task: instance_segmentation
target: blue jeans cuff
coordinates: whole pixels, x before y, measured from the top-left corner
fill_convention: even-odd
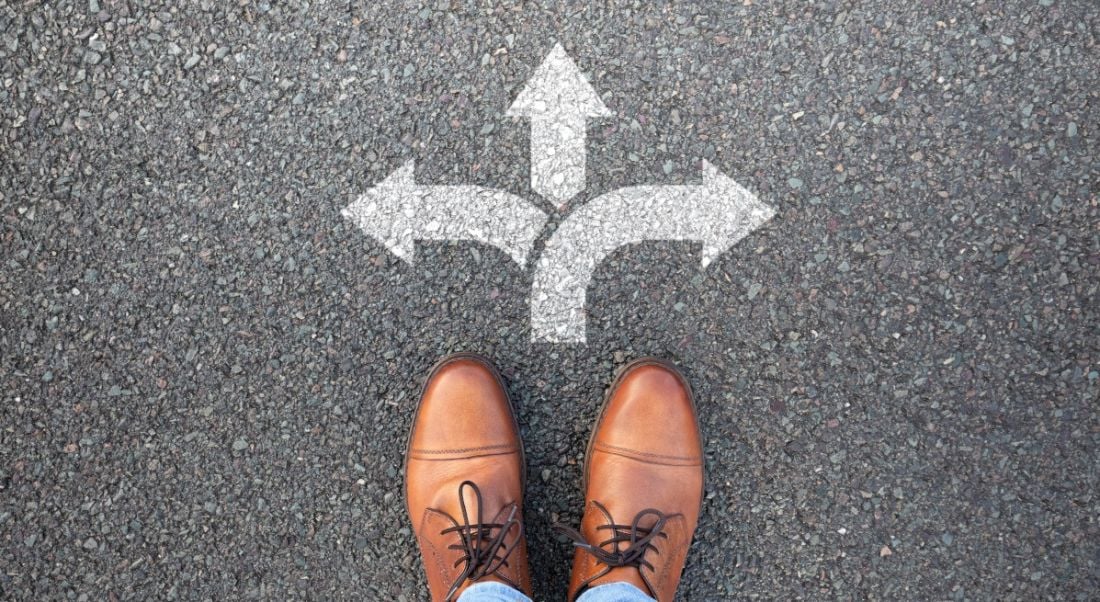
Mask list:
[[[655,600],[633,585],[625,582],[614,582],[593,587],[587,590],[578,597],[576,602],[655,602]]]
[[[496,582],[483,582],[471,584],[460,596],[457,602],[532,602],[528,597],[519,591],[502,583]]]

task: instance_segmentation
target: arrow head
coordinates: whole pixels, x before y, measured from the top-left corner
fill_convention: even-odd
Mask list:
[[[723,173],[704,159],[703,164],[703,185],[706,195],[720,213],[711,233],[704,242],[702,261],[702,265],[705,269],[712,261],[748,234],[768,221],[775,213],[774,209],[761,201],[751,192]]]
[[[533,118],[566,115],[580,115],[590,117],[612,116],[611,112],[603,103],[585,77],[560,44],[557,44],[527,82],[525,87],[508,110],[507,115]]]
[[[415,243],[413,230],[410,226],[410,221],[415,217],[417,204],[421,192],[416,186],[414,161],[408,161],[341,211],[342,215],[352,221],[367,235],[379,241],[392,253],[410,265],[415,263],[414,255]]]

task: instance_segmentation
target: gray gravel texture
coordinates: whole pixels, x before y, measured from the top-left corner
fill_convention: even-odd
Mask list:
[[[1100,299],[1100,209],[1097,149],[1100,12],[1092,1],[814,1],[525,3],[322,1],[0,0],[0,598],[16,600],[418,600],[427,594],[400,495],[402,450],[421,375],[442,353],[464,350],[488,353],[506,375],[525,435],[529,475],[527,519],[537,594],[562,599],[572,550],[549,526],[579,520],[583,445],[615,368],[644,353],[682,364],[697,392],[708,465],[704,510],[680,591],[683,599],[1088,600],[1100,590]],[[529,198],[527,123],[502,114],[555,42],[562,43],[616,116],[590,123],[588,188],[571,205],[626,184],[695,182],[704,158],[778,209],[774,219],[701,271],[697,243],[650,243],[624,248],[602,264],[589,289],[588,345],[531,344],[527,311],[531,276],[494,247],[440,242],[419,245],[417,266],[407,266],[340,216],[340,210],[407,160],[416,159],[418,182],[492,185]]]

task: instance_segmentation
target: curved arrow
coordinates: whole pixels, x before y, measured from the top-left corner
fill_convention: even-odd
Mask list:
[[[527,256],[548,218],[545,214],[526,200],[506,192],[470,185],[419,185],[415,182],[413,161],[409,161],[342,211],[343,215],[352,220],[368,235],[383,243],[387,249],[411,265],[414,261],[415,240],[471,240],[491,245],[503,250],[521,267],[525,267]]]
[[[585,342],[585,304],[586,290],[594,270],[609,253],[626,244],[652,240],[694,240],[703,242],[702,264],[704,268],[723,252],[774,215],[774,210],[710,164],[703,161],[703,184],[683,186],[643,186],[624,188],[604,194],[581,207],[561,224],[548,241],[535,269],[531,302],[532,338],[556,342]]]

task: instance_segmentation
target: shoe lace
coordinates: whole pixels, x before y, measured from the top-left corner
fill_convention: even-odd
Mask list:
[[[523,525],[517,517],[519,507],[514,504],[503,523],[485,523],[483,515],[482,495],[477,485],[471,481],[463,481],[459,487],[459,500],[462,516],[462,524],[450,517],[456,526],[445,529],[440,534],[458,533],[460,542],[447,547],[451,550],[461,550],[463,556],[454,563],[455,568],[464,563],[464,568],[446,594],[445,600],[450,601],[465,581],[469,580],[475,582],[508,566],[508,559],[523,536]],[[476,521],[472,522],[463,493],[466,488],[471,489],[477,501]],[[519,530],[517,536],[506,542],[507,535],[514,526],[518,526]],[[517,589],[518,585],[504,575],[494,575]]]
[[[651,594],[656,595],[647,576],[639,570],[643,567],[654,570],[653,564],[646,559],[646,555],[651,551],[659,555],[660,551],[653,542],[659,538],[667,539],[668,535],[662,531],[669,520],[682,514],[666,514],[651,507],[638,512],[629,524],[616,523],[607,508],[598,501],[592,502],[604,515],[607,523],[596,527],[597,532],[608,531],[610,536],[597,544],[590,543],[578,530],[559,524],[553,527],[572,541],[574,546],[589,553],[599,562],[610,568],[631,567],[638,569]],[[647,517],[655,517],[653,523],[647,527],[641,526]]]

